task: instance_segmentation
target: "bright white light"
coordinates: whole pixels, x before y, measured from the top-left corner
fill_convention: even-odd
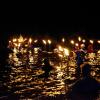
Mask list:
[[[11,43],[11,41],[8,42]]]
[[[51,40],[48,40],[48,43],[51,44]]]
[[[77,44],[76,42],[75,46],[79,46],[78,42]]]
[[[16,37],[14,40],[13,38],[13,42],[16,42],[17,41]]]
[[[84,43],[87,41],[84,39],[81,41]]]
[[[29,39],[29,43],[32,43],[32,39],[30,37]]]
[[[63,48],[60,46],[58,47],[59,51],[63,51]]]
[[[43,42],[46,46],[46,41],[44,40],[43,41]]]
[[[100,44],[100,40],[96,41]]]
[[[64,53],[67,57],[69,54],[69,50],[65,48],[64,49]]]
[[[62,58],[63,56],[64,55],[58,54],[58,56]]]
[[[71,44],[74,44],[74,42],[75,41],[71,40]]]
[[[62,42],[65,42],[65,40],[66,39],[62,38]]]
[[[100,55],[100,51],[99,49],[97,53],[99,53]]]
[[[93,44],[95,42],[93,40],[89,40],[91,41],[89,42]]]
[[[34,48],[34,53],[38,53],[39,48],[38,50],[38,48]]]
[[[78,40],[81,41],[81,37],[78,37]]]

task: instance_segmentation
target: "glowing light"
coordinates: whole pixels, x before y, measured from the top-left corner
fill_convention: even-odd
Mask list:
[[[9,45],[11,42],[12,41],[9,41]]]
[[[13,44],[17,47],[19,45],[16,43]]]
[[[57,76],[57,78],[61,78],[63,76],[63,72],[59,72]]]
[[[18,46],[19,47],[22,45],[19,43]]]
[[[36,44],[38,40],[34,40],[34,41]]]
[[[43,42],[46,46],[46,41],[44,40],[43,41]]]
[[[95,42],[92,40],[90,40],[90,43],[93,44]]]
[[[62,58],[63,56],[64,55],[58,54],[58,56]]]
[[[62,42],[65,42],[65,40],[66,39],[62,38]]]
[[[81,41],[84,43],[87,41],[84,39]]]
[[[78,37],[78,40],[81,41],[81,37]]]
[[[27,43],[26,45],[25,43],[25,47],[28,47]]]
[[[12,55],[10,53],[9,56],[10,60],[12,57]]]
[[[34,48],[34,53],[38,53],[38,48]]]
[[[71,42],[71,44],[74,44],[75,43],[72,39]]]
[[[13,42],[16,42],[17,41],[16,37],[14,40],[13,38]]]
[[[69,54],[69,50],[65,48],[64,49],[64,53],[67,57]]]
[[[77,44],[76,42],[75,46],[79,46],[78,42]]]
[[[26,51],[28,50],[23,50],[24,53],[28,52]]]
[[[100,40],[96,41],[100,44]]]
[[[17,49],[15,47],[13,50],[14,53],[17,53]]]
[[[30,37],[29,39],[29,43],[32,43],[32,39]]]
[[[97,75],[96,74],[95,71],[91,71],[90,75],[91,74],[93,76]]]
[[[48,40],[48,43],[51,44],[51,40]]]
[[[100,55],[100,51],[99,49],[97,53],[99,53]]]
[[[63,51],[63,48],[60,46],[58,47],[59,51]]]
[[[24,40],[22,36],[20,34],[19,40],[18,38],[18,42],[23,42]]]
[[[81,48],[84,48],[85,46],[85,44],[81,44]]]
[[[23,40],[26,41],[28,39],[26,38]]]

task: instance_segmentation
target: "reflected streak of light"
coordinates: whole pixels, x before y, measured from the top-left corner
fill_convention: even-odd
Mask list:
[[[69,50],[65,48],[64,49],[64,53],[67,57],[69,54]]]
[[[29,38],[29,43],[32,43],[32,38]]]

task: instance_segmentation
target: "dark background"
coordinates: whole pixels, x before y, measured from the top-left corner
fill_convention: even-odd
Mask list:
[[[55,37],[55,38],[62,37],[62,35],[71,36],[75,36],[73,35],[77,34],[85,36],[92,38],[96,38],[99,39],[100,35],[100,24],[99,7],[99,3],[97,2],[90,2],[74,1],[70,1],[68,2],[40,2],[34,3],[36,2],[29,3],[28,1],[25,5],[24,3],[26,2],[21,3],[21,2],[17,4],[17,2],[13,4],[7,6],[5,5],[2,9],[4,14],[1,13],[2,19],[1,17],[0,24],[0,39],[6,39],[6,38],[17,34],[17,35],[21,34],[26,35],[38,35],[36,36],[43,35],[41,36],[49,35]],[[3,9],[4,7],[7,9]]]
[[[56,38],[66,36],[72,36],[76,34],[84,36],[84,35],[90,38],[95,38],[99,39],[100,37],[100,20],[95,16],[96,17],[92,17],[94,16],[80,19],[69,19],[68,21],[56,22],[52,23],[48,23],[42,22],[34,24],[33,23],[23,24],[2,24],[0,28],[0,38],[4,38],[4,39],[10,36],[15,35],[21,34],[26,35],[30,35],[31,37],[31,35],[35,36],[38,35],[36,36],[43,35],[41,36],[49,35]]]

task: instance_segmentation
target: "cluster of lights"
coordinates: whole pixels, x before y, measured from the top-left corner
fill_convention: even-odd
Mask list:
[[[80,42],[85,43],[87,41],[84,39],[82,39],[79,35],[78,40]],[[74,42],[76,41],[72,40],[69,42],[74,45],[76,43]],[[94,42],[94,40],[89,40],[89,41],[92,45]],[[65,42],[65,38],[62,38],[62,42]],[[96,40],[98,41],[96,42],[100,44],[100,40]],[[76,44],[77,46],[77,43]]]
[[[22,37],[21,34],[19,38],[15,38],[10,41],[9,40],[9,44],[13,43],[14,46],[19,47],[20,47],[22,43],[25,43],[25,41],[28,41],[28,43],[27,47],[29,44],[36,43],[39,41],[37,39],[33,40],[32,38],[26,39],[28,38],[23,38],[23,35]],[[76,43],[74,40],[71,40],[70,42],[71,44],[77,46],[75,47],[79,47],[81,42],[81,44],[83,44],[87,41],[86,40],[81,38],[79,35],[78,40]],[[45,45],[49,44],[49,45],[53,42],[49,39],[44,39],[43,38],[42,43]],[[92,45],[94,42],[94,40],[89,40],[89,41]],[[62,42],[64,43],[65,42],[65,38],[62,38]],[[100,44],[100,40],[96,40],[98,41],[96,42]]]
[[[65,67],[66,69],[66,64],[62,63],[64,64],[61,63],[61,68],[58,63],[58,66],[56,68],[57,77],[55,78],[57,78],[55,81],[53,77],[51,77],[51,81],[48,82],[48,81],[46,81],[47,83],[46,84],[54,82],[56,86],[53,85],[52,87],[44,86],[44,84],[43,86],[44,82],[38,79],[39,80],[34,80],[33,82],[33,79],[37,75],[41,75],[39,74],[44,72],[38,69],[37,70],[37,71],[31,69],[27,67],[26,69],[19,67],[11,68],[13,69],[12,72],[13,70],[11,77],[11,82],[14,83],[22,82],[22,84],[20,85],[16,85],[16,87],[25,87],[23,86],[27,85],[25,86],[30,88],[23,88],[23,90],[19,90],[15,92],[18,93],[25,93],[25,91],[28,91],[37,89],[37,88],[43,91],[42,94],[49,95],[53,95],[60,94],[64,91],[61,90],[64,90],[64,79],[61,77],[65,76],[63,75],[66,74]],[[60,45],[57,48],[59,56],[59,57],[64,58],[64,57],[68,57],[70,52],[69,49],[66,48]],[[21,35],[19,39],[13,39],[12,41],[15,45],[16,46],[20,47],[22,43],[23,43],[28,39],[24,39]],[[71,40],[71,44],[78,46],[79,46],[79,44],[80,41],[81,43],[81,40],[84,44],[86,41],[84,39],[82,40],[80,36],[78,39],[78,40],[79,42],[77,42],[76,44],[74,40]],[[73,68],[72,65],[69,69],[70,73],[69,71],[69,74],[73,73],[72,74],[75,72],[75,64]],[[53,42],[50,40],[42,40],[43,44],[48,45],[46,44],[50,44]],[[29,37],[28,42],[30,45],[33,41],[33,39],[31,38],[30,39]],[[19,49],[15,48],[13,50],[15,54],[19,51],[17,50]],[[34,48],[34,53],[38,53],[38,48]],[[20,63],[17,57],[15,57],[14,60],[15,61]],[[31,62],[35,59],[31,56],[30,55],[30,60]],[[67,75],[67,79],[70,78],[68,79],[72,79],[71,75],[70,74],[69,77]],[[93,58],[96,56],[94,55],[90,55],[91,58]],[[93,40],[89,40],[91,41],[89,42],[93,44],[94,42]],[[65,40],[63,37],[62,42],[65,42]],[[38,40],[34,40],[35,44]],[[13,56],[9,55],[11,59],[12,57],[13,59]],[[31,55],[32,53],[32,52],[29,51]],[[26,82],[28,84],[23,84]],[[23,75],[19,74],[22,73],[23,73]],[[99,39],[98,42],[99,43],[100,43]],[[11,43],[11,41],[8,42]],[[100,51],[98,52],[99,54],[100,52]],[[47,92],[48,91],[49,91],[51,92]],[[100,56],[99,57],[100,59]],[[31,87],[32,86],[34,87]],[[51,88],[51,91],[50,90]]]
[[[46,46],[47,43],[50,44],[53,42],[51,40],[47,40],[46,42],[46,40],[42,40],[42,41]]]
[[[13,38],[13,39],[9,41],[9,47],[12,46],[19,47],[17,48],[21,47],[21,45],[25,44],[25,47],[27,47],[34,43],[37,43],[39,41],[37,39],[33,40],[32,38],[26,39],[28,38],[23,38],[23,36],[21,34],[19,38]],[[44,45],[48,45],[47,44],[51,45],[52,42],[51,39],[43,39],[42,42]]]
[[[86,42],[86,40],[81,38],[82,37],[78,37],[78,41],[84,43]],[[89,40],[89,41],[92,45],[94,42],[94,40]],[[71,40],[71,44],[75,44],[75,41],[73,40]],[[100,40],[96,40],[98,41],[96,42],[100,44]],[[77,44],[77,43],[76,42],[76,44]]]
[[[21,46],[21,44],[26,43],[26,40],[28,44],[31,44],[33,41],[34,43],[38,42],[38,40],[34,40],[34,42],[32,38],[26,39],[28,38],[23,38],[20,34],[20,37],[19,38],[15,38],[11,40],[13,41],[9,41],[9,44],[13,43],[14,46],[19,47]]]
[[[62,57],[60,58],[65,57],[69,56],[69,50],[68,49],[61,46],[58,46],[58,49],[57,49],[59,57]]]

